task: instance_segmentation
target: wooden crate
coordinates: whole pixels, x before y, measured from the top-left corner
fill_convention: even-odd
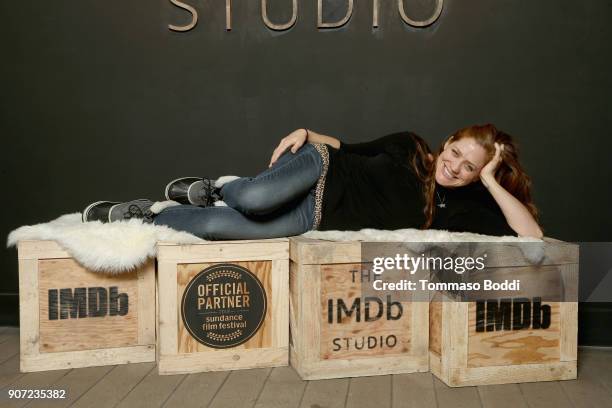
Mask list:
[[[401,317],[396,320],[387,319],[385,314],[380,318],[367,321],[362,317],[358,321],[355,313],[338,317],[336,312],[340,307],[339,298],[349,309],[361,295],[362,283],[359,273],[351,272],[364,270],[362,263],[361,242],[334,242],[310,239],[302,237],[292,237],[290,241],[290,362],[304,380],[379,375],[428,371],[428,322],[429,304],[427,300],[419,302],[401,301],[402,309]],[[359,301],[365,312],[365,297]],[[380,299],[388,309],[387,297]],[[332,309],[331,324],[329,312],[330,300]],[[397,305],[393,312],[397,318]]]
[[[441,294],[437,294],[430,306],[430,368],[432,373],[450,386],[466,386],[575,379],[577,375],[577,302],[538,301],[538,297],[554,300],[555,291],[562,290],[567,299],[577,300],[578,245],[548,241],[543,245],[544,261],[537,265],[532,264],[518,247],[509,245],[496,245],[489,251],[483,276],[494,281],[521,279],[522,290],[502,299],[481,299],[485,302],[475,302],[480,298],[477,292],[470,301],[458,302],[449,300],[441,301]],[[522,316],[527,307],[529,302],[529,326],[524,328],[508,319],[509,315],[515,320],[513,308]],[[503,316],[502,307],[509,313],[501,319],[495,320],[494,316]],[[493,314],[498,305],[499,314]],[[486,311],[490,308],[490,316]]]
[[[289,246],[287,238],[262,240],[221,241],[192,245],[158,244],[158,374],[172,374],[282,366],[288,365],[288,270]]]
[[[18,244],[20,319],[20,370],[24,372],[155,361],[155,270],[153,261],[133,272],[113,276],[89,271],[79,264],[54,241],[23,241]]]

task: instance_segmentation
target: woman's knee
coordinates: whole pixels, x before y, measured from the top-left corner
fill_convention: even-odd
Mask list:
[[[155,217],[154,222],[157,225],[163,225],[179,231],[187,232],[207,240],[214,240],[220,228],[219,222],[215,218],[212,213],[205,211],[205,208],[201,208],[189,206],[176,206],[165,210]]]
[[[244,214],[251,215],[260,215],[268,213],[275,209],[269,204],[274,201],[270,200],[270,199],[274,192],[261,183],[245,183],[239,188],[233,191],[228,195],[223,196],[224,202],[228,204],[231,207],[238,210]]]

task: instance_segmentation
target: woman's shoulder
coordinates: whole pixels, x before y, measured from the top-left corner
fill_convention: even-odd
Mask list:
[[[381,140],[384,140],[385,152],[394,157],[400,158],[404,160],[406,156],[411,156],[418,152],[422,152],[424,154],[431,153],[431,149],[425,140],[414,132],[410,131],[402,131],[389,134],[382,137]]]
[[[341,142],[340,151],[347,153],[369,156],[375,156],[379,154],[386,153],[394,157],[410,155],[419,150],[424,150],[429,153],[429,148],[424,140],[414,132],[406,131],[401,131],[388,134],[366,142],[356,143],[347,143]]]
[[[413,131],[399,131],[384,135],[379,139],[388,144],[393,144],[405,146],[412,147],[416,144],[421,144],[428,147],[426,149],[430,150],[428,145],[424,139]]]

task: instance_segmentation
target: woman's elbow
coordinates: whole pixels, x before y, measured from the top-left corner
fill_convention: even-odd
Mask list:
[[[519,237],[529,237],[538,239],[542,239],[544,235],[543,236],[543,232],[539,226],[536,226],[536,227],[528,229],[521,231],[516,231]]]

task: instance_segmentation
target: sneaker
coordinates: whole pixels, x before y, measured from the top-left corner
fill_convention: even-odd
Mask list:
[[[147,223],[151,223],[153,219],[153,214],[150,209],[154,202],[147,199],[138,199],[123,203],[119,202],[101,201],[95,202],[86,207],[82,214],[82,218],[83,222],[96,221],[100,221],[104,223],[127,220],[134,218],[141,219]]]
[[[189,204],[197,206],[206,207],[214,205],[215,201],[221,200],[220,189],[215,187],[215,180],[198,177],[184,177],[172,181],[165,187],[165,196],[167,200],[172,200],[184,204]]]

